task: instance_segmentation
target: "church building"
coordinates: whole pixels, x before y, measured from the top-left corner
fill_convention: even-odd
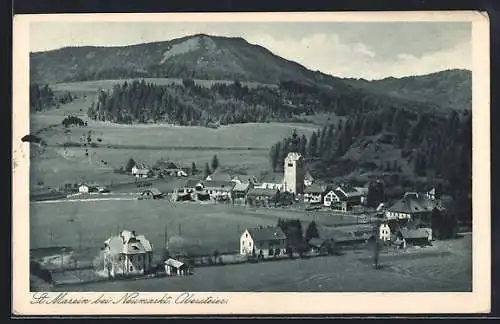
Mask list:
[[[304,179],[305,173],[304,158],[299,152],[298,147],[299,140],[295,130],[292,136],[291,146],[288,154],[284,162],[284,176],[283,180],[284,190],[291,193],[295,195],[299,194],[303,194],[304,190]]]

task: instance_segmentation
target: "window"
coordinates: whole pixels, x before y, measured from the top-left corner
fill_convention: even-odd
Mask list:
[[[248,238],[248,233],[247,234],[246,232],[245,237]]]
[[[130,271],[133,271],[133,266],[130,266],[129,270],[130,268]]]
[[[288,163],[288,167],[293,167],[293,163]]]

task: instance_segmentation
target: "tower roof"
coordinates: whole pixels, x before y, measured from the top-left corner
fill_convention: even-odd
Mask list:
[[[292,138],[290,142],[290,147],[289,151],[292,152],[298,152],[299,148],[299,139],[297,134],[296,129],[294,129],[292,134]]]

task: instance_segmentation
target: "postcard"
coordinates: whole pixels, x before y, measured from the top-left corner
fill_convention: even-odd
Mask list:
[[[484,12],[430,12],[91,14],[18,15],[13,18],[13,270],[13,313],[20,315],[54,315],[393,314],[483,313],[490,311],[490,271],[489,18]]]

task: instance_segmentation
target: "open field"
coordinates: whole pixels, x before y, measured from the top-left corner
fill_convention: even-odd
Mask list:
[[[357,253],[349,252],[341,256],[334,256],[237,265],[199,268],[195,269],[195,275],[186,277],[176,277],[141,280],[105,282],[81,285],[56,287],[52,289],[62,291],[189,291],[292,292],[296,291],[311,292],[465,292],[472,290],[471,235],[456,240],[435,242],[433,247],[417,249],[394,253],[389,252],[381,257],[382,270],[374,270],[371,265],[369,253],[361,251]]]
[[[156,247],[164,246],[164,229],[166,225],[169,237],[178,236],[180,231],[182,238],[199,253],[211,253],[216,249],[229,252],[239,250],[239,234],[247,227],[255,227],[259,225],[276,225],[278,218],[302,219],[304,229],[310,221],[314,220],[320,224],[330,225],[357,222],[355,217],[340,217],[325,213],[307,213],[282,209],[248,209],[242,206],[207,203],[173,203],[167,200],[138,200],[124,199],[119,201],[113,200],[64,201],[30,203],[30,249],[52,246],[69,246],[75,248],[79,245],[78,236],[81,232],[81,246],[85,249],[93,249],[97,252],[106,238],[124,228],[130,229],[146,235]]]
[[[106,183],[126,181],[131,178],[117,174],[113,174],[112,169],[124,166],[129,158],[152,164],[161,158],[170,159],[189,168],[194,161],[199,170],[203,170],[204,164],[211,161],[213,155],[217,155],[222,167],[231,169],[238,173],[258,174],[262,171],[269,170],[269,147],[277,141],[290,134],[295,127],[299,134],[309,135],[318,127],[312,124],[286,123],[243,124],[223,126],[217,129],[198,127],[185,127],[162,124],[146,125],[122,125],[93,121],[84,116],[93,96],[81,97],[57,109],[31,114],[31,132],[39,134],[47,144],[43,153],[32,155],[30,168],[32,183],[42,181],[48,186],[57,186],[66,181],[86,180]],[[66,134],[60,122],[68,115],[77,115],[88,122],[88,127],[72,127]],[[63,148],[63,144],[68,142],[81,143],[81,137],[87,135],[91,130],[93,141],[99,147],[88,147],[89,157],[85,156],[85,148],[81,147]]]
[[[219,267],[198,268],[195,275],[185,278],[168,278],[93,284],[55,288],[63,290],[108,291],[331,291],[466,291],[471,289],[471,238],[469,234],[461,239],[435,242],[433,247],[396,252],[388,252],[380,257],[385,269],[378,271],[371,269],[371,253],[367,251],[348,251],[342,256],[323,257],[304,260],[282,261]],[[217,204],[173,203],[166,200],[150,201],[127,200],[117,201],[55,202],[31,203],[30,208],[30,249],[52,246],[69,246],[82,251],[90,259],[97,256],[104,240],[122,228],[133,229],[149,238],[155,248],[155,259],[159,260],[165,239],[164,230],[166,225],[171,250],[183,248],[193,253],[231,252],[239,248],[239,233],[246,227],[254,227],[260,225],[275,225],[278,217],[302,219],[304,229],[313,218],[319,225],[330,225],[355,221],[354,217],[347,216],[342,218],[324,213],[307,213],[281,209],[247,209],[243,207]]]

